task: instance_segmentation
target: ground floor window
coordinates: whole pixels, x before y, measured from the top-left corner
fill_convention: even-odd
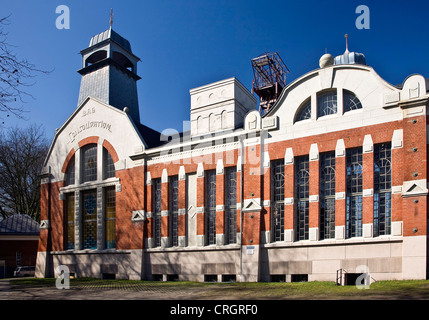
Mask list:
[[[96,189],[94,190],[86,190],[82,192],[82,231],[83,229],[82,238],[82,249],[97,249],[97,193]]]
[[[104,197],[105,201],[105,249],[111,249],[116,247],[116,197],[115,186],[106,188],[105,189]]]
[[[66,195],[66,237],[65,235],[66,242],[65,247],[66,245],[66,250],[75,249],[75,196],[74,192]]]

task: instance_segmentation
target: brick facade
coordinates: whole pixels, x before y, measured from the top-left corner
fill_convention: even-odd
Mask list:
[[[342,269],[355,274],[357,266],[366,265],[375,279],[397,279],[426,278],[427,272],[427,109],[428,98],[424,79],[420,76],[408,77],[402,88],[393,87],[382,80],[371,67],[363,65],[333,65],[310,72],[286,87],[272,110],[262,116],[255,109],[251,96],[235,78],[191,90],[191,118],[195,119],[191,131],[162,144],[149,144],[154,133],[141,125],[136,125],[126,111],[120,111],[91,98],[87,99],[56,135],[56,142],[47,159],[41,191],[42,220],[49,220],[49,228],[41,229],[39,245],[39,277],[52,274],[54,265],[67,264],[76,275],[101,277],[105,273],[113,273],[118,277],[137,279],[166,279],[171,276],[181,279],[202,281],[206,278],[233,276],[244,281],[268,281],[283,275],[288,282],[296,275],[304,275],[310,280],[335,280],[336,271]],[[85,190],[97,188],[97,249],[92,251],[82,248],[82,216],[89,206],[78,199],[75,211],[75,229],[76,247],[73,251],[64,249],[66,193],[74,192],[78,196]],[[320,237],[322,227],[321,153],[335,153],[335,236]],[[343,113],[343,101],[338,100],[338,113],[325,116],[316,116],[300,121],[295,117],[304,101],[316,102],[319,92],[330,92],[342,99],[344,89],[360,98],[361,108]],[[77,181],[83,167],[81,149],[88,144],[97,145],[97,180],[89,183],[78,182],[70,186],[65,185],[65,174],[71,160],[75,159]],[[273,205],[273,176],[270,166],[275,159],[284,162],[284,176],[281,180],[284,188],[283,213],[284,223],[282,241],[274,240],[272,233],[277,223]],[[115,248],[105,249],[105,240],[108,236],[105,199],[100,190],[113,186],[115,190]],[[82,116],[111,121],[107,130],[98,129],[87,130],[71,143],[68,132],[79,126],[81,110],[90,106],[94,114]],[[381,196],[376,188],[376,172],[381,164],[375,162],[375,146],[388,145],[389,160],[386,166],[389,187]],[[234,230],[228,234],[227,189],[226,169],[236,171],[233,187],[236,211]],[[308,194],[302,201],[299,197],[297,159],[303,156],[309,161],[304,181]],[[234,114],[234,126],[213,124],[203,129],[197,125],[218,118],[206,114],[209,109],[219,114],[221,121],[227,112]],[[210,214],[206,197],[208,171],[215,172],[215,205]],[[348,152],[357,147],[363,158],[353,168],[348,163]],[[115,168],[115,177],[102,178],[108,164],[105,152],[109,153]],[[177,213],[172,210],[172,177],[177,177]],[[350,190],[352,170],[357,170],[358,190]],[[214,217],[215,227],[210,229],[209,214]],[[178,236],[177,245],[172,245],[173,234]],[[373,231],[382,225],[382,235]],[[214,243],[208,245],[208,237],[214,237]],[[155,181],[161,184],[159,190],[155,190]],[[208,96],[213,97],[209,104],[205,105]],[[89,272],[88,264],[95,264]],[[106,265],[117,265],[112,270]],[[350,232],[350,228],[356,228],[356,233]],[[305,232],[298,237],[299,229]]]

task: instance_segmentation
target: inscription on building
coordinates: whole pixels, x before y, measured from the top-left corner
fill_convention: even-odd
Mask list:
[[[83,132],[92,128],[99,128],[104,129],[110,132],[112,132],[112,128],[111,124],[102,120],[100,121],[89,121],[79,126],[77,129],[73,130],[68,134],[69,138],[69,143],[70,143],[74,142],[77,136]]]

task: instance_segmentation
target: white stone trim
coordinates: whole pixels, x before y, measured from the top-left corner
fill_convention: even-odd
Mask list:
[[[140,222],[145,220],[145,211],[143,210],[136,210],[132,212],[131,222]]]
[[[292,164],[294,163],[294,158],[293,151],[291,147],[290,147],[286,149],[284,160],[285,161],[285,165]]]
[[[161,179],[161,183],[168,183],[168,173],[166,168],[165,167],[162,171]]]
[[[403,146],[403,129],[396,129],[398,130],[394,130],[392,137],[392,149],[396,149],[404,147]]]
[[[310,204],[312,202],[319,202],[319,195],[311,195],[309,196],[309,200]]]
[[[335,200],[340,200],[345,199],[345,192],[336,192],[335,195]]]
[[[216,174],[219,175],[224,174],[224,168],[223,161],[222,159],[218,159],[216,166]]]
[[[363,145],[363,153],[369,153],[373,152],[373,142],[372,138],[370,134],[368,134],[364,136]]]
[[[345,147],[344,140],[342,139],[338,139],[337,142],[335,150],[335,157],[345,157]]]
[[[317,143],[313,143],[310,148],[309,155],[309,160],[311,161],[315,161],[319,160],[319,152]]]
[[[336,226],[335,229],[335,239],[337,240],[341,240],[345,239],[345,226]]]
[[[370,189],[363,189],[363,197],[369,197],[373,196],[373,190],[372,188]]]
[[[403,222],[401,221],[392,221],[391,224],[391,235],[394,236],[402,236],[403,234]]]

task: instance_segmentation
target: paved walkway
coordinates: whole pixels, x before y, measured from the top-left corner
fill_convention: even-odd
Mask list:
[[[101,281],[82,283],[75,285],[71,284],[69,289],[58,289],[54,286],[32,286],[26,285],[20,286],[18,280],[11,287],[9,279],[0,279],[0,300],[189,300],[204,299],[205,294],[202,289],[197,287],[175,290],[170,287],[166,287],[144,283],[135,283],[117,282]],[[225,299],[221,295],[215,299]],[[208,290],[216,292],[218,288],[212,288],[216,290]],[[211,294],[205,293],[210,295],[208,297],[212,298]]]

